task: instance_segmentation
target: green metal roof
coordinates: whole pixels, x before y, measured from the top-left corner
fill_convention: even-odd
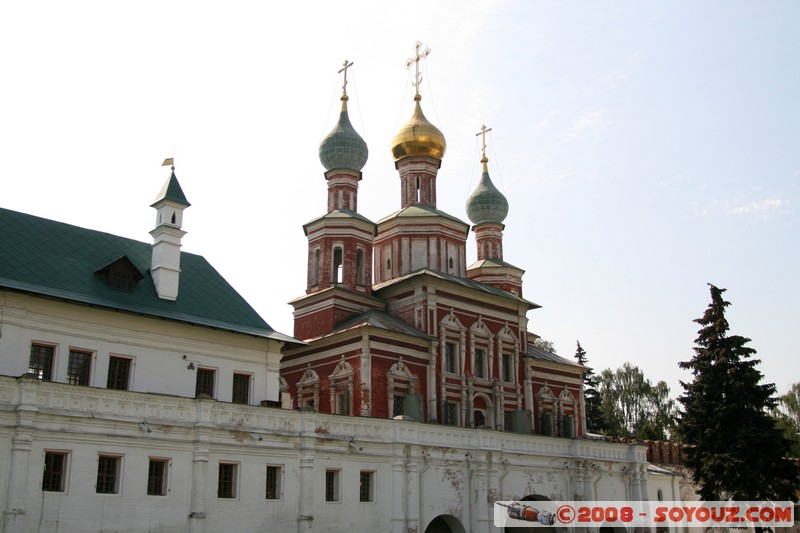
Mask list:
[[[396,212],[389,215],[378,221],[378,225],[396,218],[436,217],[440,217],[457,222],[465,226],[469,227],[469,225],[463,221],[445,212],[425,204],[417,204],[413,205],[410,205]]]
[[[165,183],[162,189],[151,207],[155,206],[160,200],[169,200],[188,207],[191,205],[188,201],[179,183],[173,170],[169,179]]]
[[[6,209],[0,209],[0,287],[86,304],[211,327],[283,341],[301,343],[295,339],[274,331],[202,256],[181,252],[179,291],[176,301],[165,300],[158,297],[149,271],[152,249],[150,244],[102,232],[91,230]],[[123,258],[141,277],[129,292],[109,287],[104,274],[105,267]]]
[[[491,294],[522,303],[533,309],[542,307],[535,303],[488,284],[482,283],[468,278],[464,278],[442,272],[425,269],[420,269],[405,275],[397,277],[375,285],[373,286],[374,293],[378,293],[382,290],[386,288],[413,278],[421,276],[430,276],[450,282],[467,288],[485,293]]]

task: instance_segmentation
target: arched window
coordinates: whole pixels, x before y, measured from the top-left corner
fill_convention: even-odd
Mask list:
[[[342,283],[343,277],[343,252],[341,247],[338,246],[333,249],[332,276],[332,283]]]
[[[320,255],[320,250],[318,248],[314,250],[313,254],[311,278],[311,285],[314,286],[319,284]]]
[[[356,253],[357,282],[357,284],[362,286],[366,284],[366,277],[364,255],[364,249],[359,248]]]

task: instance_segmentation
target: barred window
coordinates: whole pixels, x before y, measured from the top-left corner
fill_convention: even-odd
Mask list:
[[[540,420],[540,430],[539,432],[541,435],[552,436],[552,413],[541,413]]]
[[[219,463],[218,480],[218,498],[232,499],[237,497],[237,470],[238,464],[234,463]]]
[[[45,452],[43,476],[42,479],[42,490],[49,492],[65,492],[66,470],[68,453],[64,452],[59,452],[47,451]]]
[[[451,342],[445,342],[445,350],[444,371],[450,373],[456,373],[457,368],[456,361],[456,344]]]
[[[458,425],[458,403],[445,401],[443,409],[443,418],[444,424],[451,425]]]
[[[339,491],[340,474],[340,470],[327,470],[325,474],[325,502],[336,502],[340,501],[340,489]]]
[[[48,381],[52,380],[52,372],[54,353],[54,347],[49,346],[34,344],[31,347],[29,363],[29,373],[33,373],[43,380]]]
[[[70,350],[68,362],[67,381],[70,384],[88,386],[89,382],[92,353],[87,352]]]
[[[121,457],[119,456],[100,455],[98,458],[98,467],[96,485],[96,492],[100,494],[115,494],[119,493],[119,481]]]
[[[359,502],[370,502],[374,501],[374,485],[373,480],[374,476],[374,472],[370,471],[360,471]]]
[[[132,363],[132,359],[125,357],[110,356],[109,361],[108,374],[107,383],[107,388],[117,390],[128,390],[130,383],[130,371]]]
[[[406,414],[406,396],[397,394],[393,395],[393,411],[392,416],[400,416]]]
[[[233,376],[232,402],[239,404],[248,404],[249,402],[251,375],[248,374],[234,373]]]
[[[213,398],[214,396],[214,390],[215,370],[206,368],[198,368],[196,378],[196,392],[195,396],[198,397],[203,394]]]
[[[561,435],[562,437],[571,438],[573,437],[573,417],[570,415],[562,415],[562,422]]]
[[[485,353],[484,349],[480,348],[476,348],[474,352],[474,364],[473,373],[476,378],[484,378],[484,367]]]
[[[514,432],[514,411],[510,410],[505,410],[503,414],[504,414],[504,431],[510,432]]]
[[[167,495],[168,467],[169,463],[169,459],[150,458],[148,472],[147,495],[162,496]]]
[[[503,353],[501,362],[502,366],[502,380],[506,382],[513,382],[513,369],[512,358],[511,354]]]
[[[266,468],[266,499],[281,499],[281,480],[282,466],[274,466],[268,465]]]

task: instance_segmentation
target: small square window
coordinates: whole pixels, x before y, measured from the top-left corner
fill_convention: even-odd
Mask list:
[[[126,357],[110,356],[109,361],[107,384],[107,389],[120,390],[129,390],[132,359]]]
[[[155,458],[150,458],[148,472],[147,495],[156,496],[166,496],[168,491],[169,459]]]
[[[52,381],[52,374],[54,355],[54,347],[32,343],[31,348],[28,372],[34,374],[41,380],[48,381]]]
[[[276,500],[281,498],[282,466],[267,465],[266,470],[266,499],[271,500]]]
[[[198,368],[196,378],[196,392],[195,397],[200,397],[202,394],[212,398],[214,397],[214,382],[216,373],[214,369],[204,368]]]
[[[340,501],[340,470],[327,470],[325,474],[325,502],[336,502]]]
[[[374,472],[370,471],[360,471],[359,502],[371,502],[375,501],[374,496]]]
[[[74,350],[70,350],[68,362],[67,381],[70,384],[88,386],[89,384],[92,354],[88,352]]]
[[[68,454],[67,452],[45,451],[44,466],[42,481],[42,490],[48,492],[65,492]]]
[[[238,464],[234,463],[219,463],[218,482],[218,498],[232,499],[237,497],[238,469]]]
[[[98,466],[96,486],[96,492],[99,494],[118,494],[120,486],[121,464],[121,456],[100,455],[98,458]]]

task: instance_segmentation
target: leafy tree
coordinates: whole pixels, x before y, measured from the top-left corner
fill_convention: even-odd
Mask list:
[[[551,353],[556,354],[557,352],[555,347],[553,343],[540,337],[538,337],[533,341],[533,345],[538,348],[545,350]]]
[[[584,402],[586,417],[587,431],[594,433],[603,433],[604,427],[600,409],[601,399],[597,389],[598,383],[598,379],[591,368],[587,368],[583,375],[584,393]],[[574,356],[578,364],[586,367],[588,363],[585,350],[581,347],[580,342],[577,342],[577,349]]]
[[[666,440],[670,438],[675,424],[675,402],[669,396],[669,387],[663,380],[654,385],[647,379],[639,368],[627,362],[615,371],[607,369],[601,372],[599,382],[600,408],[602,423],[607,433],[611,435],[641,439]]]
[[[751,357],[757,352],[748,346],[750,339],[736,335],[728,335],[729,325],[725,317],[725,308],[731,304],[721,296],[725,290],[710,285],[711,301],[703,316],[695,321],[703,327],[698,332],[694,357],[689,361],[679,363],[680,367],[691,371],[694,377],[692,383],[682,383],[685,392],[679,399],[684,408],[680,420],[680,429],[688,449],[687,465],[692,469],[694,481],[700,486],[700,497],[706,501],[732,499],[741,501],[776,500],[796,500],[795,490],[799,483],[797,466],[786,458],[790,444],[769,414],[776,406],[774,384],[760,384],[763,376],[756,367],[760,361]]]
[[[792,444],[790,451],[790,456],[794,458],[800,458],[800,382],[792,385],[789,391],[779,397],[776,409],[772,412],[776,420],[776,425],[783,431],[784,435]]]

